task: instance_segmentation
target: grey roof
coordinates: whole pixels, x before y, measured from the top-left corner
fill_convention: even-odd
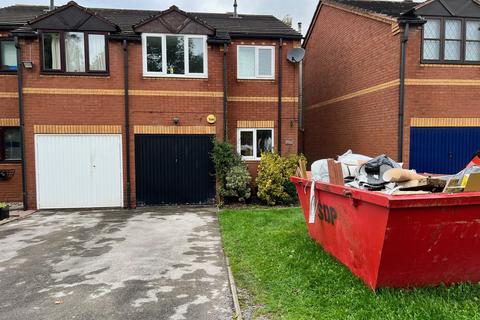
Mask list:
[[[365,11],[368,11],[374,13],[386,15],[392,17],[397,18],[401,17],[401,15],[410,11],[420,4],[415,2],[401,1],[388,1],[366,0],[333,0],[333,2],[348,6]]]
[[[228,34],[232,36],[250,36],[254,35],[259,36],[263,35],[271,37],[288,37],[301,38],[301,34],[294,30],[272,15],[246,15],[240,14],[238,18],[232,18],[232,13],[202,13],[188,12],[193,16],[197,17],[215,28],[218,36]],[[149,10],[116,9],[98,8],[88,8],[92,11],[110,21],[118,26],[123,34],[130,34],[134,33],[132,26],[150,17],[161,13],[161,11]],[[26,24],[30,21],[46,12],[48,8],[47,6],[23,5],[14,5],[8,7],[0,8],[0,27],[11,29],[18,28]],[[28,26],[21,29],[27,30]]]

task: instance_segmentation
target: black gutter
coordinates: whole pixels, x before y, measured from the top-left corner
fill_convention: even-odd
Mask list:
[[[132,34],[112,34],[108,35],[108,37],[109,40],[119,40],[121,41],[125,40],[132,41],[141,41],[141,37],[140,35]]]
[[[22,24],[18,24],[16,25],[0,25],[0,30],[3,31],[11,31],[23,26]]]
[[[33,39],[38,37],[38,33],[37,32],[25,31],[26,32],[20,31],[11,31],[10,33],[14,36],[18,37],[27,38]]]
[[[126,172],[127,186],[126,184],[127,192],[127,209],[131,209],[131,181],[130,147],[130,129],[129,106],[129,80],[128,51],[128,43],[126,39],[123,40],[124,60],[124,102],[125,124],[126,150]]]
[[[400,71],[399,101],[398,122],[398,135],[397,139],[398,147],[397,145],[398,152],[397,159],[399,162],[403,162],[403,148],[404,126],[404,111],[405,89],[405,78],[406,56],[406,50],[407,44],[409,37],[409,22],[405,22],[404,31],[401,40],[401,48]]]
[[[244,33],[228,33],[229,37],[258,39],[280,39],[297,40],[301,40],[305,38],[300,35],[294,35],[272,34],[266,34]],[[127,39],[130,41],[141,41],[141,36],[136,34],[124,34],[121,33],[117,34],[110,34],[107,39],[116,40],[122,40]],[[230,39],[217,39],[214,37],[207,39],[207,42],[213,44],[222,44],[226,42],[230,42]]]
[[[208,38],[207,41],[208,44],[217,44],[222,45],[226,43],[226,44],[230,44],[231,43],[231,39],[230,38],[226,39],[228,38]]]
[[[28,198],[26,182],[26,175],[25,152],[24,124],[24,112],[23,89],[23,78],[21,58],[21,49],[19,41],[18,36],[14,36],[17,58],[17,69],[18,91],[19,120],[20,122],[20,136],[21,142],[20,146],[22,173],[22,192],[23,206],[23,210],[28,210]]]
[[[223,63],[223,88],[224,86],[223,95],[223,119],[224,141],[227,142],[228,140],[228,80],[227,59],[228,43],[224,41]]]
[[[278,68],[278,125],[277,123],[278,129],[277,137],[278,141],[278,154],[281,155],[282,153],[282,92],[283,72],[283,68],[282,70],[283,63],[282,52],[283,44],[283,40],[281,37],[279,40]]]
[[[228,32],[229,36],[233,38],[233,37],[240,38],[245,38],[266,39],[280,39],[295,40],[299,40],[303,39],[303,36],[299,34],[299,35],[274,34],[249,33],[248,33]]]

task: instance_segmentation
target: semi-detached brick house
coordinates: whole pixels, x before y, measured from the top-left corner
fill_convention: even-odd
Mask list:
[[[305,65],[305,152],[310,160],[336,156],[348,149],[372,156],[385,153],[422,172],[451,173],[460,171],[480,147],[480,32],[480,2],[471,0],[438,0],[415,3],[411,2],[328,0],[320,2],[303,45],[306,50]]]
[[[234,144],[248,162],[250,170],[255,173],[260,151],[273,149],[284,154],[296,153],[298,129],[297,66],[285,60],[287,51],[300,45],[301,35],[273,16],[200,13],[187,13],[174,6],[165,11],[153,11],[106,9],[88,9],[72,2],[58,8],[18,5],[0,9],[0,57],[1,63],[0,86],[0,177],[0,201],[23,201],[30,208],[99,207],[170,203],[197,203],[209,201],[215,196],[212,163],[209,156],[212,138],[225,139]]]

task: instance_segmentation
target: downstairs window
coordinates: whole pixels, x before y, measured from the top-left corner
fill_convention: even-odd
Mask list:
[[[21,160],[21,149],[20,128],[18,127],[0,127],[0,161],[10,161]]]
[[[237,150],[244,160],[259,160],[262,152],[272,152],[274,144],[273,135],[273,129],[265,129],[238,129],[237,142]]]

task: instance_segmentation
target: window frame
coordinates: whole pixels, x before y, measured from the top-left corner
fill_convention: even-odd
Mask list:
[[[275,80],[275,46],[259,45],[237,45],[237,79],[242,80]],[[248,48],[255,47],[255,62],[254,60],[255,68],[255,77],[250,77],[240,76],[239,71],[240,71],[239,64],[240,55],[239,53],[241,48]],[[259,72],[259,49],[271,49],[271,53],[272,69],[271,67],[272,74],[268,76],[260,75]]]
[[[480,40],[468,40],[467,37],[467,22],[475,22],[480,23],[480,19],[476,19],[466,18],[464,22],[465,26],[464,27],[464,35],[465,35],[463,43],[464,51],[464,58],[466,63],[471,64],[480,64],[480,59],[478,60],[466,60],[466,50],[467,44],[468,42],[473,43],[480,43]]]
[[[6,149],[5,140],[5,136],[4,131],[7,129],[15,128],[19,130],[20,132],[20,127],[16,126],[0,126],[0,163],[18,163],[22,161],[22,159],[5,159],[5,153]],[[21,145],[22,141],[20,141]]]
[[[272,141],[272,152],[276,151],[275,150],[275,145],[274,128],[237,128],[237,152],[242,158],[242,160],[251,161],[258,161],[262,158],[256,156],[257,154],[257,131],[262,130],[267,130],[271,131]],[[253,156],[245,156],[241,155],[241,133],[243,132],[253,132]]]
[[[47,75],[52,74],[56,75],[60,74],[73,76],[78,75],[106,76],[109,75],[109,48],[108,33],[104,32],[84,31],[63,30],[47,29],[39,30],[40,54],[41,73]],[[66,59],[65,36],[67,32],[79,32],[83,33],[84,39],[84,54],[85,72],[66,72]],[[59,33],[60,37],[60,59],[61,69],[46,69],[44,65],[44,47],[43,34],[45,33]],[[88,34],[97,35],[105,35],[105,57],[106,71],[97,71],[99,70],[90,71],[89,43]]]
[[[474,61],[465,59],[466,55],[466,45],[467,41],[466,36],[466,29],[467,21],[480,22],[480,19],[469,18],[449,17],[442,17],[433,16],[425,18],[428,20],[440,20],[440,46],[439,59],[424,59],[424,41],[432,38],[425,38],[425,28],[426,27],[422,26],[421,38],[421,63],[428,64],[439,64],[462,65],[480,65],[480,60]],[[445,60],[445,42],[449,40],[446,38],[445,31],[446,27],[445,26],[446,20],[457,20],[461,21],[460,60]],[[480,41],[469,41],[470,42],[480,42]]]
[[[441,41],[441,48],[443,55],[443,59],[446,63],[455,64],[462,63],[462,57],[464,61],[465,53],[465,48],[466,34],[464,29],[466,28],[466,23],[459,18],[449,17],[443,19],[443,24],[441,21],[441,31],[440,29],[441,35],[441,37],[443,32],[443,41]],[[445,52],[446,42],[449,41],[455,41],[460,42],[460,55],[459,60],[450,60],[445,59]],[[460,21],[460,39],[447,39],[446,36],[446,22],[447,20],[458,21]]]
[[[18,65],[16,70],[1,70],[0,68],[0,74],[15,74],[17,73]],[[9,37],[2,37],[1,39],[0,37],[0,42],[6,41],[7,42],[11,42],[15,43],[13,38]],[[1,48],[0,46],[0,48],[0,62],[2,59],[3,54]],[[17,55],[17,52],[16,53]]]
[[[208,78],[208,52],[207,35],[183,34],[148,33],[142,33],[142,57],[141,55],[143,70],[143,77],[154,77],[177,78]],[[185,74],[167,74],[167,47],[166,40],[167,36],[182,37],[184,38],[184,66]],[[189,51],[188,42],[190,38],[202,38],[204,46],[203,73],[190,73],[189,67]],[[162,48],[162,72],[154,71],[148,71],[147,66],[147,37],[152,37],[161,38]]]

